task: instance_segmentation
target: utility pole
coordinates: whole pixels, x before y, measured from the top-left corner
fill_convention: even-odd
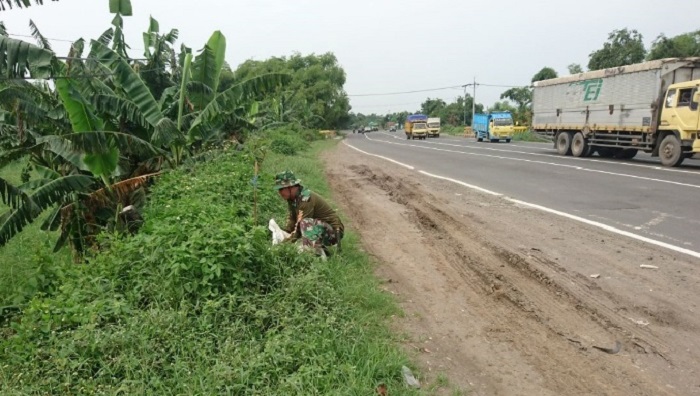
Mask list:
[[[475,100],[476,88],[477,84],[475,81],[475,76],[473,79],[473,83],[469,84],[466,84],[462,86],[464,89],[464,118],[463,122],[466,127],[466,116],[467,112],[466,103],[466,89],[469,85],[473,87],[472,108],[472,127],[473,125],[473,121],[475,113]]]
[[[466,125],[466,115],[467,111],[466,106],[466,89],[468,85],[468,84],[464,85],[463,84],[464,90],[464,112],[463,123],[465,127]]]
[[[475,98],[476,86],[475,77],[473,77],[473,88],[472,107],[472,126],[473,128],[473,123],[475,112]],[[465,102],[465,106],[466,108],[466,104]]]

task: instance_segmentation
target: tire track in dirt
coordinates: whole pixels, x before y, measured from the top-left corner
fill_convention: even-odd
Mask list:
[[[568,355],[587,351],[596,342],[592,340],[578,341],[575,332],[583,327],[588,329],[587,334],[600,334],[596,344],[604,347],[613,345],[616,340],[626,338],[625,346],[638,345],[663,357],[658,351],[664,345],[660,339],[649,340],[630,324],[611,318],[603,304],[592,304],[596,299],[591,299],[586,302],[573,296],[540,271],[532,267],[520,256],[481,240],[470,225],[458,222],[427,201],[437,200],[426,192],[416,193],[382,172],[370,170],[367,166],[359,165],[350,167],[356,174],[364,176],[366,180],[388,193],[390,197],[410,210],[410,216],[430,240],[429,245],[438,246],[442,255],[471,287],[492,300],[486,299],[482,311],[499,313],[489,321],[499,324],[491,329],[491,333],[496,333],[495,340],[509,343],[530,358],[533,364],[556,378],[566,378],[568,357],[563,361],[559,359],[555,350],[564,349],[563,353]],[[516,324],[527,333],[544,333],[546,345],[537,346],[550,351],[545,359],[539,359],[533,350],[531,337],[519,338],[500,335],[510,333],[501,330],[513,328]],[[649,388],[636,381],[630,381],[635,394],[660,394],[664,389],[649,392]],[[563,381],[555,381],[554,391],[571,392],[571,377]],[[585,389],[590,378],[578,381],[582,392],[600,390],[598,386],[594,389]],[[512,309],[508,309],[502,304],[493,304],[495,300],[509,302]],[[569,326],[552,320],[556,316],[575,326]],[[585,356],[577,362],[579,372],[585,365]],[[627,373],[623,369],[616,374],[634,377],[634,373]],[[458,234],[468,235],[468,241],[453,236]],[[476,245],[487,248],[473,251]],[[608,341],[609,345],[601,344],[601,338]],[[595,322],[600,328],[591,328]],[[552,336],[558,336],[559,340],[555,340]],[[598,368],[596,363],[591,370]],[[562,318],[562,311],[567,314]]]
[[[430,357],[429,370],[437,359],[446,358],[452,363],[445,366],[452,379],[480,394],[580,394],[649,395],[676,394],[673,368],[676,363],[669,352],[670,348],[662,337],[645,327],[640,327],[622,314],[637,308],[626,299],[603,289],[589,278],[577,272],[568,270],[537,249],[530,251],[506,248],[496,239],[484,237],[480,231],[490,220],[464,211],[455,216],[452,205],[440,193],[433,194],[406,171],[387,173],[373,160],[359,162],[335,157],[327,173],[336,196],[350,216],[353,228],[360,230],[364,245],[382,264],[378,273],[394,277],[386,286],[408,294],[404,307],[417,312],[413,331],[427,331],[440,334],[442,340],[430,340],[443,350]],[[668,366],[670,371],[662,373],[660,380],[643,365],[655,360],[655,367]],[[623,349],[618,355],[608,355],[592,347],[612,347],[619,339]],[[670,326],[674,323],[674,312],[666,314]],[[678,318],[692,331],[694,325]]]

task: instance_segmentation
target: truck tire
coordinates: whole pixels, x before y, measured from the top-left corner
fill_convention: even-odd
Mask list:
[[[483,142],[483,138],[479,137],[477,138],[477,142]]]
[[[571,155],[571,148],[572,134],[568,132],[560,132],[556,138],[556,144],[557,152],[561,155]]]
[[[511,141],[511,139],[506,139],[506,141],[505,139],[506,143],[510,143]]]
[[[659,149],[659,155],[662,165],[671,167],[675,167],[680,165],[683,161],[685,157],[683,155],[681,143],[675,135],[669,134],[662,140]]]
[[[576,132],[573,137],[571,143],[571,154],[575,157],[587,157],[591,155],[592,150],[587,140],[584,136],[582,132]]]
[[[435,135],[436,138],[439,138],[440,136],[439,132],[438,134]]]
[[[620,159],[631,159],[633,158],[637,155],[638,151],[637,149],[623,149],[622,151],[618,152],[615,154],[615,158]]]

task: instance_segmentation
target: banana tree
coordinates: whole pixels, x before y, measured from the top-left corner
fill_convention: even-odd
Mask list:
[[[185,48],[179,62],[171,46],[177,31],[161,36],[153,19],[144,37],[151,66],[145,66],[126,58],[119,36],[120,22],[90,43],[90,57],[86,60],[80,60],[86,42],[79,40],[71,47],[68,61],[60,62],[49,49],[0,36],[0,73],[9,78],[54,78],[55,89],[39,89],[25,81],[0,83],[0,143],[5,136],[16,144],[1,148],[0,166],[20,157],[29,159],[41,177],[16,187],[1,178],[2,199],[11,209],[0,217],[0,246],[47,209],[54,208],[42,228],[62,231],[56,247],[68,240],[79,252],[91,244],[91,236],[100,230],[94,227],[116,217],[120,208],[134,201],[149,177],[161,170],[164,164],[174,167],[203,144],[220,141],[230,125],[252,127],[252,118],[257,112],[257,101],[289,81],[290,77],[284,74],[270,74],[238,82],[217,94],[220,74],[225,54],[225,37],[216,31],[196,58]],[[160,97],[156,100],[159,88],[142,71],[144,67],[159,67],[158,73],[171,85],[161,90]],[[95,216],[107,212],[106,220]],[[17,144],[20,132],[24,138]]]

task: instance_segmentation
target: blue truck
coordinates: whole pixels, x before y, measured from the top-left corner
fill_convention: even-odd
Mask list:
[[[512,115],[510,112],[492,112],[488,114],[475,114],[472,126],[476,139],[480,142],[485,139],[492,142],[498,142],[501,140],[505,140],[507,144],[511,141],[514,131],[514,125]]]

